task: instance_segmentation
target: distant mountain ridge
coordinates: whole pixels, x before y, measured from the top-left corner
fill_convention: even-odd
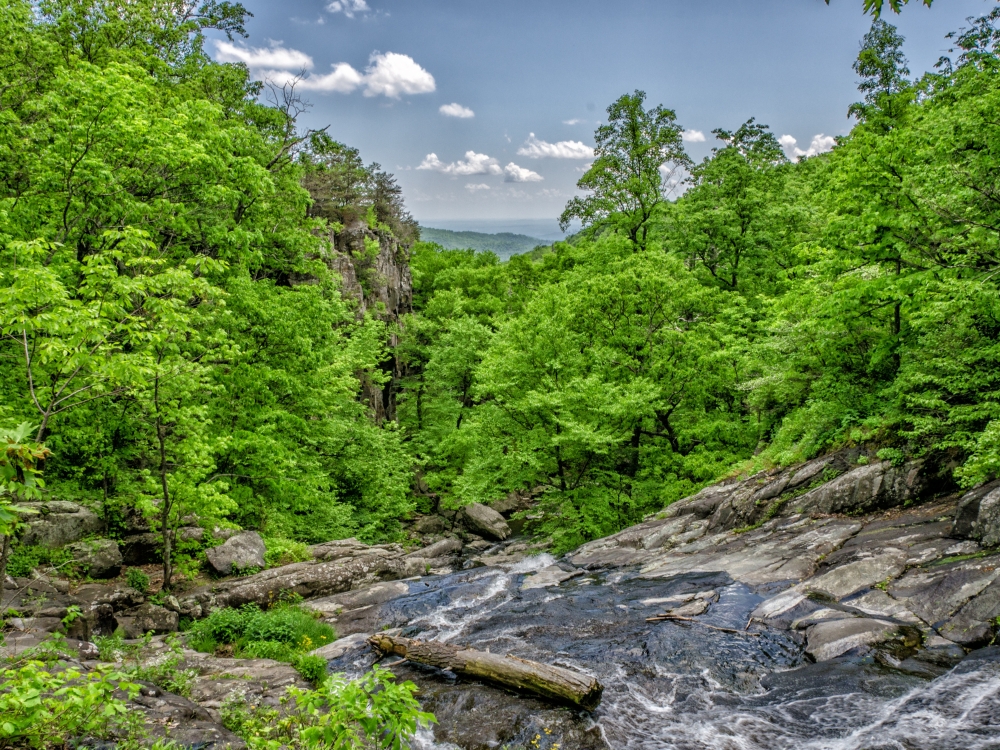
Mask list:
[[[479,251],[491,251],[504,260],[514,255],[530,252],[536,247],[551,245],[549,241],[521,234],[506,232],[492,234],[470,231],[455,231],[421,226],[420,232],[421,240],[435,243],[446,249],[473,249]]]

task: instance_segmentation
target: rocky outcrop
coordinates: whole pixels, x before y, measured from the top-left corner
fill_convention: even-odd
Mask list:
[[[210,566],[217,573],[221,575],[228,575],[239,574],[251,569],[261,570],[265,565],[265,554],[266,550],[263,539],[257,531],[244,531],[229,538],[221,545],[206,550],[206,556]]]
[[[64,501],[49,501],[45,502],[28,502],[19,504],[31,512],[24,515],[23,519],[28,527],[21,539],[22,545],[39,545],[51,548],[61,547],[78,541],[89,535],[100,533],[104,530],[104,523],[95,513],[76,503]]]
[[[711,486],[691,497],[671,505],[664,515],[668,518],[690,515],[707,522],[707,530],[724,530],[753,526],[771,518],[804,513],[816,517],[832,514],[860,514],[895,507],[920,496],[925,484],[920,462],[914,461],[898,467],[887,461],[858,465],[858,459],[865,460],[857,450],[851,450],[829,455],[789,469],[762,473],[745,480],[734,480]]]
[[[117,543],[108,539],[96,539],[70,544],[66,548],[75,561],[75,566],[81,574],[93,578],[112,578],[117,576],[121,571],[123,559]]]
[[[508,538],[511,534],[511,530],[503,516],[495,510],[479,503],[473,503],[462,508],[461,517],[463,524],[474,533],[493,540],[502,541]]]
[[[970,538],[980,541],[985,547],[1000,547],[1000,479],[973,489],[960,498],[952,532],[957,536]]]

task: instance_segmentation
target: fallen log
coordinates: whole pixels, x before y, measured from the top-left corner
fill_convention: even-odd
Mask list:
[[[409,661],[435,667],[462,675],[533,694],[556,702],[569,704],[592,712],[600,702],[604,687],[596,679],[588,675],[568,669],[527,660],[510,655],[504,656],[462,648],[444,643],[421,641],[377,633],[368,640],[370,644],[384,654],[395,654]]]
[[[646,618],[646,622],[678,621],[695,623],[714,630],[727,633],[739,635],[759,636],[759,633],[742,631],[730,628],[716,626],[703,622],[691,617],[664,613],[653,617]]]

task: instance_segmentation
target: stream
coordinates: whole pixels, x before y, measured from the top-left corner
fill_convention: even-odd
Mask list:
[[[579,669],[597,676],[605,687],[602,704],[591,716],[493,688],[462,682],[449,673],[405,664],[392,667],[394,674],[419,684],[421,703],[440,720],[433,733],[422,731],[415,746],[424,750],[483,750],[490,748],[557,750],[665,750],[890,750],[980,750],[1000,748],[1000,647],[974,652],[958,665],[940,665],[922,676],[890,668],[867,656],[848,656],[815,665],[804,656],[801,641],[791,632],[754,627],[744,633],[751,610],[778,589],[755,591],[720,574],[688,574],[665,580],[644,580],[633,573],[589,574],[551,588],[520,590],[524,575],[554,562],[546,555],[526,560],[510,571],[482,568],[412,581],[408,594],[380,606],[379,627],[401,628],[404,636],[449,642]],[[698,621],[742,631],[736,635],[693,624],[644,620],[662,610],[656,600],[696,593],[716,599]],[[333,670],[358,675],[371,664],[374,654],[355,651],[330,664]]]

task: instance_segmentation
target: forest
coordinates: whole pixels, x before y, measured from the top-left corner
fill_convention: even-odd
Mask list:
[[[596,155],[561,219],[584,225],[568,242],[502,262],[493,254],[423,243],[394,177],[325,130],[303,130],[296,121],[305,106],[293,88],[256,83],[242,64],[216,64],[205,51],[206,33],[243,36],[247,12],[240,4],[94,0],[3,0],[0,32],[0,419],[7,443],[0,508],[3,566],[17,550],[20,502],[44,495],[97,508],[112,531],[137,511],[161,534],[166,587],[198,566],[195,547],[173,538],[182,522],[256,529],[275,547],[355,536],[365,542],[399,540],[410,515],[520,494],[535,499],[526,530],[562,551],[623,528],[722,477],[791,464],[844,445],[867,445],[883,459],[932,458],[962,487],[995,477],[1000,469],[1000,143],[995,126],[1000,106],[999,10],[969,23],[933,71],[911,76],[898,32],[884,20],[875,21],[854,66],[861,83],[853,130],[830,153],[791,162],[768,127],[753,120],[714,130],[719,146],[700,163],[685,154],[677,114],[635,90],[612,103],[595,135]],[[412,299],[386,306],[381,258],[389,253],[412,280]]]

